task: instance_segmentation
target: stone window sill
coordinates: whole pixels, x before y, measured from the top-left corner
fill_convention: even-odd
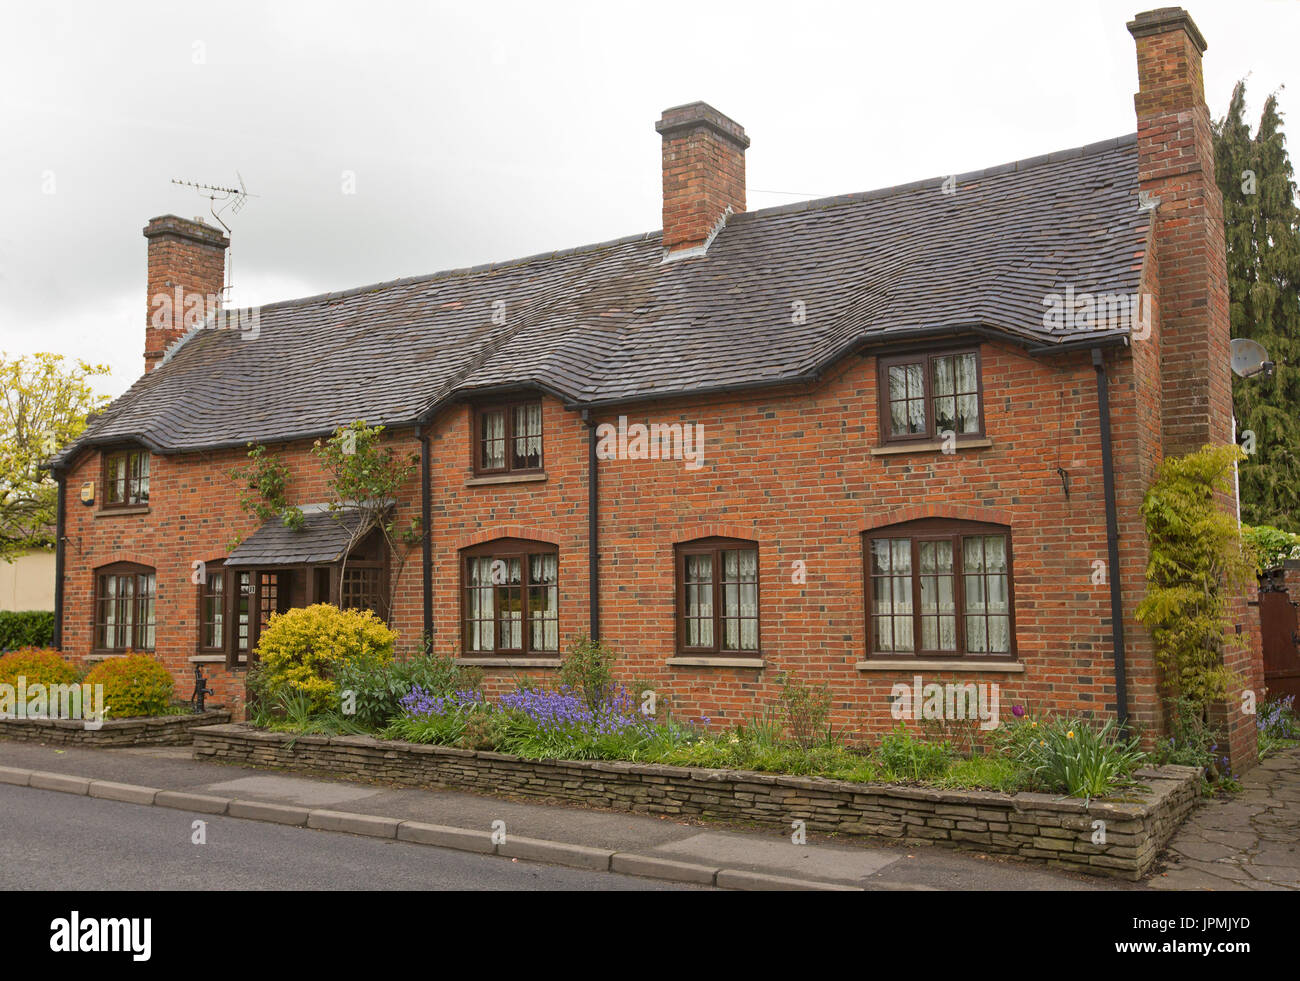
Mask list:
[[[944,445],[942,440],[929,441],[900,444],[888,444],[870,448],[870,454],[874,456],[886,456],[925,452],[942,452]],[[954,445],[957,451],[988,448],[993,445],[992,440],[988,438],[976,438],[956,441]]]
[[[473,666],[488,668],[506,667],[513,668],[558,668],[562,666],[562,658],[506,657],[470,657],[453,659],[456,665]]]
[[[540,473],[508,474],[473,477],[466,480],[465,486],[470,487],[496,485],[546,482],[547,478],[547,473]]]
[[[151,508],[147,505],[115,508],[100,508],[94,512],[94,518],[98,519],[103,518],[122,516],[146,514],[150,513]]]
[[[99,651],[92,651],[86,655],[86,660],[91,661],[95,661],[108,660],[128,656],[124,653],[119,653]],[[142,653],[153,653],[151,652],[139,652]]]
[[[191,663],[224,663],[226,659],[225,654],[216,653],[212,654],[201,654],[190,656],[186,660]]]
[[[679,667],[710,667],[760,669],[764,668],[764,660],[761,656],[757,657],[741,657],[683,656],[679,655],[668,659],[666,663],[670,666]]]
[[[860,672],[888,671],[941,672],[945,671],[975,673],[999,672],[1004,673],[1023,673],[1025,669],[1023,662],[1007,661],[981,661],[975,658],[959,659],[909,659],[905,658],[889,659],[882,658],[859,661],[855,668]]]

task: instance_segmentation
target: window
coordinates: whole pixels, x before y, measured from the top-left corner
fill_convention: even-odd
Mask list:
[[[104,455],[104,507],[123,507],[149,504],[150,453],[144,450],[118,450]]]
[[[199,649],[203,651],[224,651],[226,636],[225,627],[227,611],[226,574],[225,569],[210,563],[206,568],[206,581],[199,584]]]
[[[155,573],[153,569],[131,564],[116,564],[96,571],[95,625],[95,649],[102,651],[150,651],[154,649]]]
[[[759,653],[758,552],[756,543],[720,538],[710,538],[684,544],[677,547],[678,619],[679,649],[694,653],[755,654]]]
[[[227,664],[232,667],[247,660],[250,647],[250,616],[255,585],[252,572],[246,570],[231,570],[230,584],[233,634],[231,647],[227,653]]]
[[[557,654],[559,650],[558,625],[558,553],[554,545],[518,540],[499,540],[466,550],[463,554],[462,584],[465,652],[473,654]]]
[[[968,522],[919,521],[869,533],[866,540],[868,635],[871,654],[893,656],[910,655],[1013,657],[1014,653],[1014,623],[1010,537],[1005,527]]]
[[[883,442],[940,440],[945,432],[953,432],[958,439],[983,435],[981,364],[978,350],[881,358],[879,373],[881,436]]]
[[[341,609],[371,610],[381,617],[385,615],[385,606],[382,591],[384,569],[380,566],[356,566],[348,565],[343,572],[341,580]]]
[[[522,402],[478,408],[474,414],[476,431],[474,465],[475,473],[486,474],[540,471],[543,465],[542,442],[542,406],[539,399]]]

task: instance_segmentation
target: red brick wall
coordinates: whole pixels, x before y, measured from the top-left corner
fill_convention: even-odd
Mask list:
[[[861,532],[916,517],[940,516],[1009,524],[1014,552],[1017,643],[1024,674],[961,673],[959,679],[999,683],[1004,714],[1017,701],[1039,710],[1115,713],[1107,586],[1092,584],[1093,560],[1107,558],[1094,371],[1085,353],[1046,363],[1009,346],[986,344],[982,349],[989,448],[872,457],[878,430],[874,359],[849,358],[816,390],[625,409],[629,422],[690,423],[704,426],[704,467],[689,472],[680,461],[613,460],[600,462],[602,636],[620,652],[619,678],[649,682],[682,713],[728,724],[760,710],[777,695],[776,675],[786,669],[833,687],[836,727],[877,734],[893,727],[888,696],[895,681],[911,682],[913,671],[861,673],[854,666],[866,655]],[[577,415],[546,399],[546,482],[473,488],[467,448],[468,408],[452,411],[434,427],[435,618],[440,650],[459,636],[458,549],[497,536],[531,537],[557,543],[560,559],[562,637],[587,629],[585,430]],[[760,550],[762,669],[669,666],[675,643],[674,544],[715,534],[757,540]],[[1131,360],[1122,354],[1112,365],[1117,440],[1132,448],[1152,413],[1134,409]],[[1136,575],[1125,575],[1130,600],[1141,580],[1139,489],[1147,469],[1129,464],[1121,492],[1125,562],[1138,562]],[[1150,653],[1135,622],[1130,632],[1130,667],[1142,698],[1151,689]],[[513,670],[488,668],[489,688],[511,686]],[[806,562],[807,584],[792,583],[792,562]],[[1054,469],[1059,461],[1071,474],[1069,500]],[[609,412],[594,421],[616,423],[619,412]],[[926,682],[954,679],[923,672]]]
[[[96,452],[83,456],[67,475],[63,647],[72,660],[83,660],[92,650],[93,597],[95,569],[114,562],[135,562],[155,569],[157,583],[155,654],[174,675],[177,695],[188,697],[192,690],[193,664],[187,659],[199,654],[198,587],[191,582],[194,561],[212,562],[226,557],[236,536],[247,536],[260,525],[238,505],[243,488],[230,477],[231,470],[248,464],[243,448],[151,458],[150,505],[146,513],[107,514],[98,509],[104,499],[100,455]],[[410,552],[402,578],[395,588],[393,626],[399,633],[403,650],[418,649],[422,619],[419,583],[419,548],[403,549]],[[310,451],[310,441],[270,447],[292,469],[287,498],[297,504],[327,501],[326,479]],[[243,670],[205,662],[204,673],[212,679],[213,703],[241,708],[243,695]],[[396,513],[400,529],[419,513],[418,474],[399,497]],[[419,449],[410,430],[392,435],[392,443],[408,453]],[[87,507],[80,502],[80,488],[85,481],[96,482],[96,506]]]

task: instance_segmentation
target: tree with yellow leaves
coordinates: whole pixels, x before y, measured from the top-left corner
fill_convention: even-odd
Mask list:
[[[77,360],[68,361],[61,355],[46,352],[12,359],[0,352],[0,558],[11,562],[16,555],[33,549],[53,548],[58,486],[42,465],[86,428],[88,416],[102,407],[109,399],[92,391],[91,378],[109,374],[109,367]]]

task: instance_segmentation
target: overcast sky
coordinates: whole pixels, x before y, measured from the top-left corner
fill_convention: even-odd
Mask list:
[[[155,214],[207,215],[209,202],[171,177],[229,186],[241,175],[254,195],[232,216],[233,303],[257,304],[599,241],[660,228],[660,138],[652,126],[665,107],[702,99],[742,123],[753,142],[746,156],[750,210],[971,170],[1132,132],[1136,67],[1126,20],[1157,1],[814,3],[435,3],[102,3],[22,4],[7,0],[0,27],[0,347],[11,355],[48,349],[113,366],[103,390],[118,395],[141,373],[146,305],[144,223]],[[1205,63],[1207,99],[1216,118],[1225,111],[1233,83],[1247,74],[1251,114],[1296,72],[1300,0],[1199,0],[1188,7],[1210,44]],[[1294,110],[1299,91],[1281,92],[1282,111]],[[1288,114],[1295,155],[1300,121]],[[355,194],[344,194],[345,172],[354,174]]]

